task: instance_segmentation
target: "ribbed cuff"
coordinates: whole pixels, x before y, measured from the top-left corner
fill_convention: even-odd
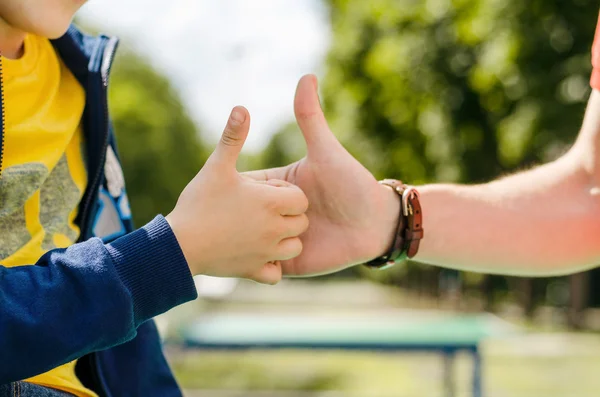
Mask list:
[[[590,83],[593,89],[600,90],[600,69],[594,69],[592,73],[591,81]]]
[[[180,304],[197,298],[197,293],[189,267],[177,240],[173,232],[165,218],[160,215],[143,227],[105,246],[111,256],[115,267],[122,281],[131,294],[133,301],[135,325],[137,325]]]

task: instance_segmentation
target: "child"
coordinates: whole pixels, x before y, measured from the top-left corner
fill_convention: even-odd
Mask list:
[[[282,276],[279,261],[296,257],[303,248],[298,236],[307,229],[307,199],[300,189],[282,181],[256,182],[239,175],[234,166],[249,129],[249,116],[245,108],[234,108],[221,141],[206,165],[182,193],[174,211],[165,218],[161,216],[134,232],[107,108],[107,83],[118,42],[114,37],[87,37],[68,24],[85,0],[1,0],[0,5],[0,69],[2,117],[0,124],[0,323],[0,396],[178,396],[182,395],[165,361],[152,317],[196,297],[192,274],[245,277],[266,283],[277,283]]]

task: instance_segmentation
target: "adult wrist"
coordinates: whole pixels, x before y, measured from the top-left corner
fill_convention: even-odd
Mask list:
[[[420,242],[424,235],[423,228],[423,216],[418,192],[415,187],[410,186],[403,184],[400,180],[387,179],[379,182],[381,185],[388,186],[398,197],[400,204],[396,217],[396,225],[394,237],[391,245],[386,253],[366,263],[365,265],[372,268],[383,269],[410,258],[414,257],[417,253],[419,248]],[[389,224],[386,223],[389,229]]]
[[[390,186],[379,184],[380,188],[384,191],[384,214],[385,214],[382,225],[382,229],[385,230],[385,239],[382,240],[377,253],[376,257],[380,257],[383,256],[390,251],[396,237],[398,225],[398,219],[401,209],[401,202],[400,197]]]

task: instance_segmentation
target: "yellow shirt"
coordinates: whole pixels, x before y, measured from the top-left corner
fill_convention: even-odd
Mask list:
[[[59,58],[49,40],[29,34],[25,40],[24,56],[16,61],[2,58],[5,113],[4,152],[0,182],[0,262],[5,267],[32,265],[48,250],[66,247],[74,243],[79,235],[79,230],[74,221],[87,181],[83,152],[81,120],[85,103],[85,91]],[[74,374],[75,360],[26,381],[65,391],[83,397],[97,396],[93,392],[85,388]]]

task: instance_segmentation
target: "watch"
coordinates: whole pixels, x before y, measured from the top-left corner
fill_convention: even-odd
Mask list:
[[[390,249],[383,255],[364,264],[368,267],[376,269],[385,269],[390,267],[407,259],[414,257],[417,253],[419,248],[419,244],[424,235],[423,226],[423,217],[419,194],[415,187],[403,184],[402,181],[391,179],[386,179],[379,182],[380,184],[385,185],[391,188],[400,196],[401,203],[397,229],[394,240]]]

